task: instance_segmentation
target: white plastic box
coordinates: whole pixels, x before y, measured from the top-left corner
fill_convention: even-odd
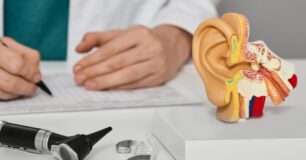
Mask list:
[[[198,106],[194,106],[169,109],[163,109],[156,111],[153,121],[152,130],[155,135],[160,141],[177,160],[287,160],[291,159],[296,160],[306,159],[306,110],[301,107],[275,107],[267,108],[264,117],[259,119],[253,119],[233,124],[221,122],[215,118],[215,108],[208,106]]]

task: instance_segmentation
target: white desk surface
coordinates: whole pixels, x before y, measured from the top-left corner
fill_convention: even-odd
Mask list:
[[[3,120],[15,123],[19,123],[48,129],[55,132],[70,135],[77,133],[89,133],[111,125],[115,129],[99,143],[95,147],[92,152],[87,158],[87,160],[97,160],[101,159],[112,160],[120,160],[120,155],[115,153],[115,143],[121,140],[131,139],[144,140],[146,132],[150,132],[153,115],[155,109],[170,108],[168,107],[159,107],[155,108],[141,108],[123,109],[101,110],[97,111],[54,113],[15,115],[1,116],[0,119]],[[290,60],[296,64],[296,69],[299,80],[298,87],[282,106],[301,106],[306,105],[302,98],[305,98],[306,90],[306,77],[305,73],[306,65],[306,60]],[[204,95],[203,88],[201,81],[196,74],[196,72],[189,66],[184,69],[179,76],[170,83],[179,83],[182,85],[188,85],[195,93],[203,95],[204,105],[208,105],[212,107],[206,100]],[[47,159],[52,160],[52,157],[48,156],[35,155],[21,152],[4,149],[0,149],[0,159],[11,160],[36,160]],[[66,63],[56,62],[44,62],[42,65],[43,72],[56,72],[60,70],[64,71],[66,67]],[[172,156],[167,151],[167,150],[160,146],[160,152],[158,160],[173,160]],[[173,105],[171,108],[175,109],[177,107]],[[200,105],[196,105],[193,107],[197,107]],[[189,104],[188,107],[192,107]]]

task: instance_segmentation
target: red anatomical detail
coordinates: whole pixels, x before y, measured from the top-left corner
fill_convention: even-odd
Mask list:
[[[264,96],[260,96],[262,97],[256,97],[253,105],[252,113],[252,117],[259,117],[263,116],[263,112],[265,104],[266,97]]]
[[[298,79],[297,80],[297,76],[295,74],[288,80],[290,84],[291,84],[293,88],[296,88]]]

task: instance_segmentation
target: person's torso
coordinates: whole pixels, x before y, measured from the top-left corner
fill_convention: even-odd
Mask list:
[[[67,59],[79,59],[78,55],[75,54],[75,48],[77,44],[81,41],[83,36],[86,32],[95,31],[104,31],[110,29],[126,28],[132,25],[137,24],[141,24],[145,25],[150,26],[153,19],[162,6],[166,4],[168,0],[85,0],[70,0],[67,21],[69,21],[67,24],[67,34],[61,31],[62,35],[68,36],[66,45],[66,53],[68,53]],[[63,21],[64,17],[63,12],[57,12],[57,20],[62,19]],[[59,53],[55,46],[53,49],[49,49],[51,54],[55,52]],[[46,44],[45,41],[40,41],[40,45]],[[57,25],[53,25],[53,28],[59,27]],[[47,37],[50,32],[45,32]],[[37,0],[38,1],[45,2],[46,0]],[[52,10],[53,14],[57,10]],[[29,37],[33,37],[35,35],[29,35]],[[48,20],[44,22],[48,23]],[[48,29],[43,29],[46,31]],[[61,57],[66,57],[66,55]],[[36,1],[34,0],[30,0],[31,1]],[[65,22],[60,23],[64,24]],[[0,28],[1,30],[1,23]]]

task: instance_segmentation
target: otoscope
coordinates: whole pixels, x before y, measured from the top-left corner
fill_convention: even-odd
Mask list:
[[[74,136],[66,136],[51,132],[47,130],[25,126],[15,124],[3,121],[0,121],[0,147],[10,148],[37,154],[50,153],[55,157],[61,160],[83,160],[90,152],[95,144],[107,134],[112,130],[111,126],[101,130],[88,135],[78,134]]]

